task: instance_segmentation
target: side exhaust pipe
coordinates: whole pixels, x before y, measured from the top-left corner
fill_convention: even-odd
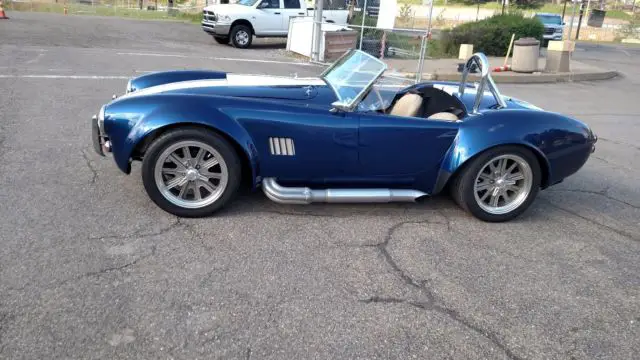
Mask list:
[[[398,202],[413,202],[418,198],[429,195],[423,192],[415,190],[397,189],[336,189],[314,190],[307,187],[284,187],[278,184],[274,178],[264,178],[262,182],[263,191],[268,198],[275,202],[283,204],[308,204],[316,202],[335,203],[375,203]]]

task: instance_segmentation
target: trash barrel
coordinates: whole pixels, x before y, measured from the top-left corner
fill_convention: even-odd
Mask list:
[[[538,71],[538,62],[540,51],[539,52],[540,43],[537,39],[530,37],[525,38],[520,38],[514,42],[513,54],[511,68],[512,71],[517,72],[530,73]]]

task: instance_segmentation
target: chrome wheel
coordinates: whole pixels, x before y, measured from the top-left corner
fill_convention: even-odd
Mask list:
[[[184,208],[195,209],[207,206],[218,200],[224,192],[229,180],[228,168],[222,156],[213,147],[202,142],[189,140],[190,141],[181,141],[171,145],[164,150],[157,159],[154,168],[155,183],[162,196],[174,205]]]
[[[236,43],[241,46],[246,46],[249,40],[249,34],[244,30],[240,30],[236,32],[235,37]]]
[[[499,215],[509,213],[516,209],[526,201],[531,191],[533,182],[533,172],[530,165],[520,156],[510,154],[495,157],[483,165],[475,179],[474,186],[474,193],[476,202],[480,208],[490,214]]]

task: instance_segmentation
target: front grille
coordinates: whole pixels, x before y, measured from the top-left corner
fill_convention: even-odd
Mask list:
[[[203,20],[205,21],[216,22],[217,20],[217,15],[212,11],[208,11],[204,10],[203,13]]]
[[[549,35],[550,35],[554,34],[555,30],[554,28],[546,28],[544,32],[544,34]]]

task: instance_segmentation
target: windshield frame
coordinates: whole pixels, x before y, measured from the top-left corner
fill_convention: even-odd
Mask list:
[[[338,100],[332,103],[332,106],[337,109],[348,112],[353,111],[380,78],[387,69],[388,65],[377,58],[363,51],[355,49],[351,49],[339,58],[320,75],[320,78],[332,89]],[[346,102],[342,99],[338,89],[327,77],[346,62],[348,60],[356,54],[363,55],[381,65],[381,68],[373,77],[358,93],[350,102]]]

